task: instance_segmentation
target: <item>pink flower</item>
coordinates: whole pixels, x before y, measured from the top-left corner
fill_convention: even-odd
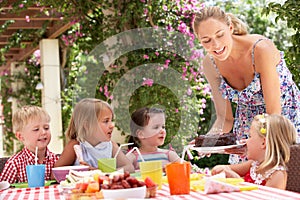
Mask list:
[[[163,5],[163,10],[165,11],[169,10],[168,9],[166,5]]]
[[[185,23],[183,22],[182,21],[178,27],[178,30],[183,33],[186,33],[187,31],[187,27]]]
[[[155,55],[158,56],[159,56],[159,52],[155,52]]]
[[[26,20],[26,22],[30,22],[30,18],[27,14],[25,18]]]
[[[153,84],[155,82],[151,79],[148,79],[144,78],[142,79],[144,80],[142,84],[143,86],[147,85],[145,86],[150,86],[150,88]]]
[[[168,31],[173,31],[175,29],[171,26],[173,25],[168,24],[166,28]]]
[[[39,49],[37,50],[33,53],[36,58],[40,58],[40,50]]]
[[[108,86],[106,84],[104,87],[104,94],[108,99],[110,95],[110,92],[108,90]]]
[[[144,55],[143,58],[145,59],[149,59],[149,56],[148,55]]]
[[[20,4],[19,7],[19,8],[23,8],[24,6],[24,4]]]
[[[188,88],[187,92],[187,96],[188,94],[189,96],[193,93],[192,92],[191,88]]]
[[[168,64],[169,66],[170,60],[168,58],[165,62],[164,67],[166,69],[168,69]]]
[[[144,15],[147,15],[148,13],[148,9],[146,7],[144,10]]]
[[[162,67],[158,66],[157,69],[157,70],[161,72],[165,69]]]

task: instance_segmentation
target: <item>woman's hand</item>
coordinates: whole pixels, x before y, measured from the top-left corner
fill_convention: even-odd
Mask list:
[[[225,149],[225,153],[230,154],[236,154],[242,156],[246,156],[247,148],[246,143],[246,139],[242,139],[242,140],[236,142],[240,145],[241,145],[243,146],[234,147],[236,148]]]
[[[244,146],[231,148],[229,149],[225,149],[225,153],[230,154],[236,154],[240,156],[244,156],[246,155],[246,151],[247,149],[245,144]]]

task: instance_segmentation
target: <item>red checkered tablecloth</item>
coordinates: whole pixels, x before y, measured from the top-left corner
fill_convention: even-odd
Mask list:
[[[300,194],[268,187],[260,186],[258,190],[245,191],[241,192],[222,193],[216,194],[204,194],[203,192],[199,192],[191,191],[189,195],[170,195],[168,185],[164,184],[161,190],[157,190],[157,195],[155,199],[162,200],[172,199],[177,200],[175,199],[183,200],[181,199],[194,200],[241,200],[274,200],[272,199],[281,200],[295,200],[300,199]],[[21,200],[25,199],[34,200],[65,200],[64,196],[56,185],[38,188],[23,188],[19,189],[15,188],[11,188],[6,190],[0,191],[0,200]]]
[[[24,199],[33,200],[64,200],[64,199],[63,195],[61,195],[57,186],[59,185],[51,185],[53,186],[48,186],[37,188],[13,188],[1,191],[0,192],[0,200],[26,200]]]

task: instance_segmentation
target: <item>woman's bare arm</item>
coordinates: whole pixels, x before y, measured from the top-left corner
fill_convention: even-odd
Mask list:
[[[266,106],[266,113],[271,114],[275,113],[277,114],[281,114],[281,105],[280,100],[281,94],[279,77],[276,68],[280,61],[280,54],[274,44],[269,40],[263,40],[256,45],[255,52],[255,69],[260,75],[261,82],[263,94]]]
[[[230,132],[233,126],[233,116],[232,109],[230,101],[223,98],[222,95],[219,90],[220,80],[219,74],[217,72],[213,64],[208,55],[204,58],[203,63],[203,68],[205,76],[211,88],[213,99],[214,104],[215,106],[217,118],[210,132],[214,133],[215,132],[221,132],[225,133]]]

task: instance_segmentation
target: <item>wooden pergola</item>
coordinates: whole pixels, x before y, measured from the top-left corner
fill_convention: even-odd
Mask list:
[[[24,8],[20,12],[16,13],[12,12],[12,6],[17,0],[5,0],[0,2],[0,49],[6,51],[1,51],[5,59],[5,63],[0,65],[0,73],[7,69],[11,74],[16,68],[20,68],[17,63],[21,63],[31,56],[35,50],[40,49],[41,53],[41,79],[43,84],[42,93],[42,106],[51,115],[51,126],[52,138],[49,146],[51,150],[57,153],[61,153],[62,149],[62,140],[59,138],[62,133],[62,124],[60,96],[60,73],[59,44],[57,39],[60,35],[71,27],[72,23],[63,19],[63,14],[54,11],[54,9],[50,7],[43,7],[36,5]],[[12,100],[12,111],[16,110],[16,101]],[[15,45],[12,45],[11,40],[19,39],[21,41]],[[27,32],[26,37],[18,38],[21,32]],[[0,154],[2,154],[1,150],[2,138],[0,138]],[[36,32],[40,31],[43,30],[43,34],[36,34]],[[1,132],[0,137],[3,137]]]
[[[73,25],[69,22],[64,21],[63,14],[52,11],[54,10],[50,7],[31,6],[18,13],[11,13],[12,6],[15,0],[4,0],[0,5],[0,24],[1,28],[8,20],[11,20],[11,24],[7,27],[5,31],[0,32],[0,49],[5,48],[9,49],[4,55],[7,64],[0,66],[0,71],[3,71],[5,69],[9,69],[11,62],[18,62],[23,61],[31,55],[38,47],[38,43],[34,42],[40,38],[27,38],[27,40],[21,40],[21,45],[8,47],[10,38],[12,38],[14,34],[16,34],[21,31],[25,31],[30,30],[36,31],[43,28],[43,26],[46,26],[46,31],[42,39],[55,39],[68,29]]]

